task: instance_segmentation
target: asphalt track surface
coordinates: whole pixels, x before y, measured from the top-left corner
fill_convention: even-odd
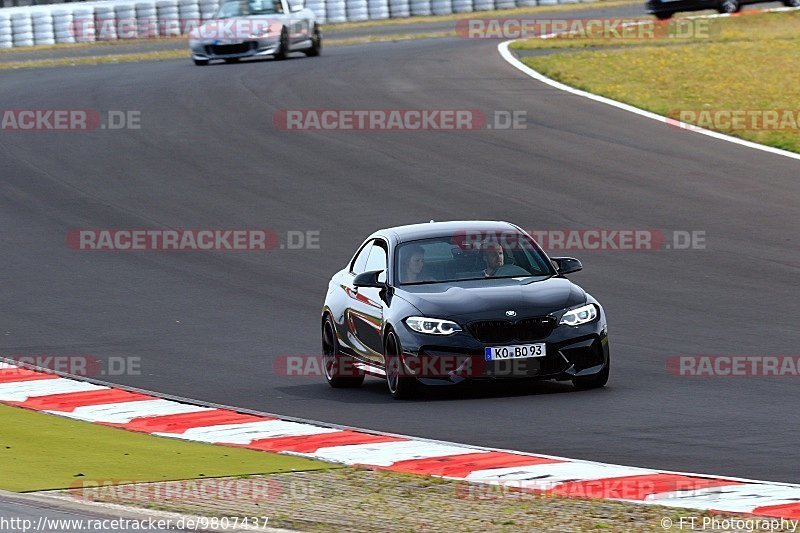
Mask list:
[[[147,518],[131,514],[127,509],[123,512],[115,515],[113,510],[101,507],[90,511],[82,509],[79,502],[47,501],[40,498],[4,493],[0,493],[0,523],[6,532],[32,531],[36,530],[41,531],[68,533],[79,532],[102,533],[113,529],[89,527],[96,525],[112,525],[116,519],[117,524],[132,526],[121,530],[132,530],[137,527],[129,522],[125,523],[121,520],[143,520],[140,524],[149,525]],[[145,531],[167,531],[169,529],[144,527],[138,529]],[[190,531],[176,528],[169,531]],[[156,524],[159,517],[155,517]]]
[[[687,132],[555,90],[525,76],[499,58],[495,42],[452,38],[331,48],[321,58],[252,62],[196,68],[187,60],[18,71],[0,76],[2,108],[141,110],[141,130],[0,133],[0,245],[3,252],[0,299],[0,354],[81,354],[141,358],[142,375],[103,376],[118,383],[225,404],[403,434],[638,466],[798,482],[799,395],[796,378],[688,378],[671,376],[664,367],[668,356],[686,354],[798,354],[798,221],[800,217],[799,162]],[[289,377],[273,370],[274,360],[285,354],[319,354],[319,313],[330,274],[341,268],[367,233],[381,227],[425,220],[507,219],[529,228],[617,228],[706,231],[705,250],[641,252],[570,252],[584,261],[585,271],[570,276],[604,303],[609,318],[613,371],[607,389],[576,393],[568,383],[438,390],[417,401],[392,401],[382,381],[370,377],[360,390],[332,390],[318,377]],[[245,253],[77,252],[66,246],[66,232],[78,228],[270,228],[283,235],[290,230],[320,230],[320,249]],[[286,132],[273,127],[273,113],[285,108],[526,110],[526,130],[457,132]]]

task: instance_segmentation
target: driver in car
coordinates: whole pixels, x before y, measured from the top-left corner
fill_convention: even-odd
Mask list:
[[[486,242],[482,247],[482,256],[486,267],[483,271],[484,277],[501,277],[530,276],[529,272],[517,265],[512,264],[506,265],[504,251],[501,245],[496,242]]]

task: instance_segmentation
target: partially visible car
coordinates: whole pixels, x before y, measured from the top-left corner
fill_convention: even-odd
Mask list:
[[[695,11],[713,9],[723,14],[732,14],[738,12],[743,5],[764,2],[768,2],[773,0],[647,0],[646,7],[649,13],[653,14],[658,20],[666,20],[672,17],[676,12]],[[783,0],[784,5],[788,7],[800,7],[800,0]]]
[[[319,56],[322,48],[322,36],[314,12],[304,6],[303,0],[223,0],[215,18],[190,31],[189,44],[194,65],[208,65],[211,60],[223,60],[231,64],[244,58],[270,56],[276,59],[284,59],[292,52],[302,52],[308,56]]]

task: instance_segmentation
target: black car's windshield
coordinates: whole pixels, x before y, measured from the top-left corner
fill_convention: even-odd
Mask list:
[[[233,17],[237,17],[257,15],[268,15],[277,14],[282,12],[282,8],[280,0],[235,0],[224,2],[221,4],[217,14],[217,18],[221,19]]]
[[[405,285],[496,278],[506,278],[555,275],[555,270],[539,247],[525,234],[514,231],[469,231],[449,236],[405,242],[397,247],[395,253],[395,267],[400,285]]]

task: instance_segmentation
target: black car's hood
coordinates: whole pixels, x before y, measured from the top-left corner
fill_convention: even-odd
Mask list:
[[[516,279],[482,279],[482,280],[402,286],[396,291],[396,295],[407,301],[419,309],[424,315],[438,318],[461,317],[467,315],[475,319],[506,317],[506,311],[513,310],[519,318],[530,316],[540,316],[584,303],[587,296],[582,289],[565,278],[550,277],[539,281],[531,281],[532,278]]]

